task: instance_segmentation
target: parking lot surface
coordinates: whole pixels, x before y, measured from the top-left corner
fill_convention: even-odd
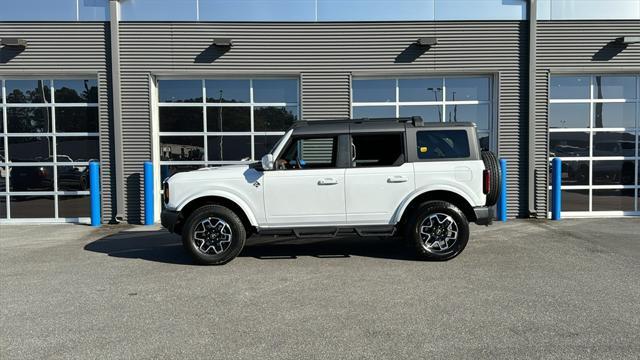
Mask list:
[[[277,359],[396,358],[558,358],[639,358],[640,349],[640,219],[590,219],[555,222],[518,220],[490,227],[473,227],[470,243],[460,256],[448,262],[416,262],[410,251],[385,238],[318,240],[255,239],[236,260],[222,267],[195,266],[181,247],[180,238],[155,228],[106,226],[97,230],[80,225],[0,226],[0,359],[35,358],[154,358]]]

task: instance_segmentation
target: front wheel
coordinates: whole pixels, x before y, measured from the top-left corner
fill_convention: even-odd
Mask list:
[[[409,243],[413,245],[418,256],[423,259],[441,261],[452,259],[461,253],[467,244],[469,236],[469,225],[467,219],[460,209],[450,203],[443,201],[429,201],[418,207],[413,213],[406,229],[406,236]]]
[[[240,253],[244,246],[246,238],[246,231],[240,218],[231,210],[225,207],[218,205],[206,205],[196,210],[190,215],[185,223],[182,238],[184,247],[192,256],[196,262],[206,265],[219,265],[224,264],[232,260]]]

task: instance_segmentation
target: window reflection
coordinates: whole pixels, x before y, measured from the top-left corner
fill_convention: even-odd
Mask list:
[[[247,132],[251,131],[251,107],[207,107],[207,132],[221,132],[223,131],[227,132]]]
[[[599,99],[636,99],[636,78],[632,76],[595,76],[594,79],[595,92],[594,96]]]
[[[36,162],[51,161],[53,153],[53,142],[51,137],[45,136],[40,137],[8,137],[8,144],[9,160],[13,162]]]
[[[636,150],[636,143],[635,134],[630,132],[621,133],[607,132],[598,132],[593,135],[593,156],[635,156]]]
[[[635,193],[634,189],[593,189],[593,199],[592,201],[593,211],[635,211],[635,206],[634,201]]]
[[[593,185],[635,185],[635,161],[631,160],[626,160],[624,161],[593,161]]]
[[[553,103],[549,105],[549,128],[585,128],[589,127],[590,116],[589,118],[590,105],[581,103],[579,104]]]
[[[583,132],[555,132],[549,134],[549,155],[552,157],[580,157],[589,156],[589,133]]]
[[[395,106],[358,106],[352,108],[352,118],[396,118],[396,110]]]
[[[65,191],[84,191],[89,190],[90,186],[89,165],[77,165],[75,166],[58,166],[57,171],[58,190]]]
[[[98,103],[98,89],[96,80],[54,80],[54,87],[55,91],[54,94],[56,103]]]
[[[87,217],[91,216],[91,207],[90,196],[84,195],[78,195],[74,196],[58,196],[58,216],[61,218],[70,218]]]
[[[160,136],[160,142],[161,160],[166,161],[191,161],[204,160],[204,140],[202,136]]]
[[[48,196],[34,195],[32,196],[10,196],[10,210],[12,218],[52,218],[55,216],[54,203],[54,196]]]
[[[446,97],[448,101],[453,101],[476,100],[485,101],[489,99],[489,78],[485,77],[480,77],[476,78],[446,78]]]
[[[489,126],[489,108],[488,104],[481,104],[479,105],[447,105],[446,112],[447,110],[447,121],[452,122],[474,122],[480,130],[488,130]]]
[[[297,80],[291,79],[262,79],[258,80],[253,80],[253,94],[255,103],[297,103],[298,98]]]
[[[98,137],[62,137],[58,136],[56,140],[57,153],[58,157],[63,157],[74,162],[85,162],[99,159],[99,150]]]
[[[599,128],[611,127],[626,128],[634,128],[636,123],[636,105],[633,103],[594,103],[594,127]]]
[[[418,78],[418,79],[398,79],[399,97],[399,101],[404,102],[429,101],[443,101],[442,93],[443,89],[442,78],[432,79],[426,78],[422,79]]]
[[[375,80],[353,80],[352,82],[353,102],[395,102],[396,96],[396,79],[377,79]]]
[[[52,166],[14,166],[9,168],[10,191],[18,192],[19,191],[53,191],[54,187],[53,174],[54,174]]]
[[[590,99],[590,77],[586,76],[552,76],[550,83],[550,99]]]
[[[203,111],[202,107],[159,107],[159,123],[160,131],[165,132],[178,132],[199,131],[203,131]]]
[[[51,119],[51,109],[47,107],[43,108],[7,108],[7,129],[9,133],[45,133],[52,132]]]
[[[254,111],[254,123],[255,131],[282,131],[288,129],[297,119],[297,107],[256,107]]]
[[[188,102],[202,102],[202,82],[199,80],[160,80],[158,82],[159,102],[166,102],[181,103]]]
[[[56,132],[99,132],[98,107],[55,107],[56,123]]]
[[[318,8],[318,21],[373,21],[396,20],[434,20],[434,0],[394,0],[392,3],[388,0],[318,0],[317,4]]]
[[[220,103],[236,103],[234,102],[246,103],[250,102],[250,80],[206,80],[205,85],[207,96],[207,102]]]
[[[200,18],[201,21],[236,21],[240,20],[245,21],[314,21],[316,16],[315,13],[315,0],[199,0]],[[318,7],[320,4],[322,0],[318,0]]]
[[[399,116],[402,117],[421,116],[424,122],[442,122],[442,105],[417,105],[415,106],[400,106],[399,111]]]
[[[51,103],[51,96],[49,84],[49,81],[37,80],[5,80],[6,94],[7,103]]]
[[[208,136],[208,159],[211,161],[236,161],[248,158],[251,158],[251,136]]]

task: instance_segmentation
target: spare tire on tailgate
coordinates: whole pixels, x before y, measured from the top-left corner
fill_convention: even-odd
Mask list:
[[[486,206],[492,206],[497,203],[500,191],[500,185],[502,176],[501,171],[498,160],[494,153],[490,151],[482,151],[481,156],[485,166],[485,170],[489,171],[489,190],[486,196]]]

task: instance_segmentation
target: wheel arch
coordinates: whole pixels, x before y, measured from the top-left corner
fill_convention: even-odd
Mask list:
[[[396,221],[398,224],[402,224],[406,223],[408,217],[419,205],[429,201],[437,200],[449,202],[459,208],[464,214],[469,222],[476,222],[476,217],[475,212],[469,200],[463,195],[451,190],[439,189],[437,190],[429,190],[416,194],[411,198],[407,199],[401,207],[396,215]]]
[[[183,204],[179,210],[180,212],[180,221],[176,224],[176,228],[174,231],[181,234],[183,222],[197,209],[206,205],[220,205],[228,208],[238,215],[246,229],[247,233],[250,233],[252,228],[257,227],[257,222],[253,214],[247,205],[236,199],[232,199],[228,197],[219,195],[205,195],[188,200]]]

